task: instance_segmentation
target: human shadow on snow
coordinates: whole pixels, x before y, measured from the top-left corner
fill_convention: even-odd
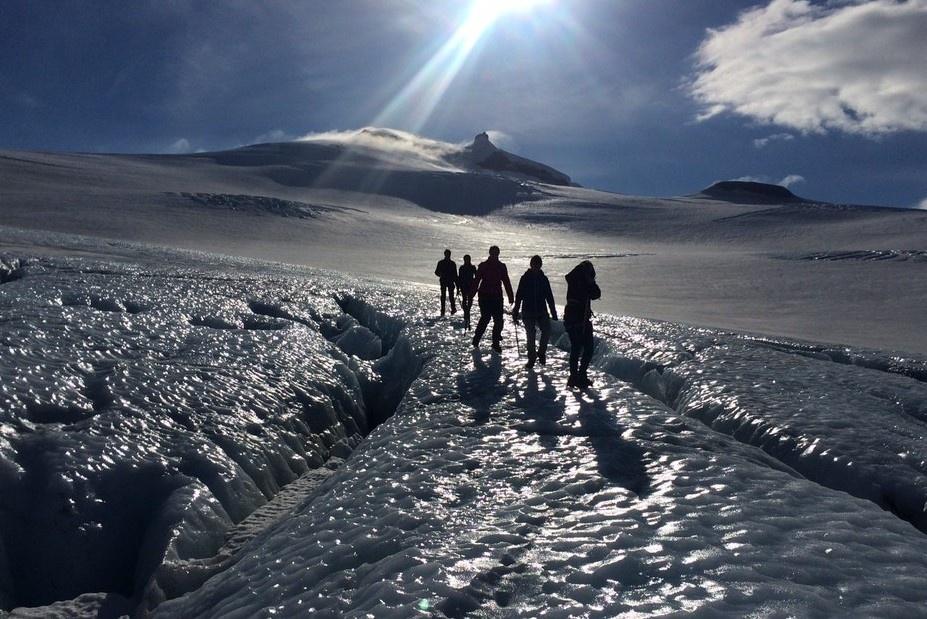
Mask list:
[[[626,488],[639,496],[647,495],[651,482],[645,466],[645,452],[638,444],[622,439],[623,429],[608,406],[607,401],[594,389],[581,392],[561,391],[553,379],[545,374],[529,371],[524,384],[524,389],[515,392],[514,404],[523,410],[526,421],[517,425],[520,430],[538,434],[541,445],[551,450],[557,449],[562,436],[574,436],[587,437],[596,457],[598,471],[607,480]],[[563,421],[569,408],[577,412],[579,427]]]
[[[524,391],[517,390],[514,396],[514,404],[524,410],[525,416],[532,420],[528,423],[519,425],[521,429],[534,432],[539,435],[539,443],[549,450],[556,450],[560,441],[560,436],[568,433],[560,423],[565,413],[565,404],[558,396],[558,391],[552,378],[545,374],[528,371]]]
[[[573,394],[579,405],[579,420],[582,430],[582,435],[587,436],[596,454],[598,469],[601,475],[610,481],[626,488],[641,497],[649,493],[651,481],[645,466],[645,453],[642,447],[621,437],[622,428],[608,408],[606,402],[595,389]]]
[[[474,425],[483,424],[489,420],[492,407],[506,396],[508,389],[499,379],[502,375],[503,368],[502,361],[499,355],[492,354],[488,365],[483,359],[478,349],[474,349],[472,353],[473,370],[465,374],[457,375],[457,385],[461,402],[469,406],[474,410],[473,421]]]

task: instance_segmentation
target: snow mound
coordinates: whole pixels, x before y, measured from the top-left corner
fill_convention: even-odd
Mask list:
[[[720,181],[701,191],[695,196],[743,204],[787,204],[813,202],[796,195],[784,186],[750,181]]]

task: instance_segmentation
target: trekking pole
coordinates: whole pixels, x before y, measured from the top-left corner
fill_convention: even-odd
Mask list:
[[[518,358],[522,357],[521,356],[520,351],[520,347],[518,335],[519,327],[517,322],[513,319],[513,324],[515,332],[516,350]]]

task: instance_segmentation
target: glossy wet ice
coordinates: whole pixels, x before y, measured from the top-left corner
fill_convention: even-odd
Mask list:
[[[558,328],[547,367],[525,370],[512,326],[506,326],[504,354],[471,350],[458,318],[436,318],[435,290],[266,265],[141,254],[136,264],[60,259],[25,260],[0,288],[3,416],[1,440],[3,503],[0,599],[7,608],[85,597],[57,608],[80,609],[109,592],[151,608],[161,617],[414,615],[599,616],[697,611],[704,614],[917,616],[927,604],[927,538],[924,534],[925,414],[924,360],[728,334],[667,323],[599,316],[594,388],[582,393],[565,389],[565,340]],[[398,402],[396,412],[362,440],[372,418],[384,419]]]

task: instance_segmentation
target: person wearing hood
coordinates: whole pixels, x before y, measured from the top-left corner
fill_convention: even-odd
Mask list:
[[[491,318],[493,320],[492,339],[492,349],[498,353],[502,353],[501,342],[501,337],[503,325],[503,285],[510,304],[514,302],[512,288],[508,274],[506,265],[499,260],[500,248],[494,245],[489,248],[489,257],[478,266],[472,289],[477,291],[480,316],[472,342],[474,347],[478,347],[480,340],[486,329]]]
[[[595,271],[591,262],[585,259],[565,276],[567,283],[567,298],[563,322],[571,343],[569,376],[567,386],[585,388],[593,384],[586,373],[593,353],[594,345],[592,321],[591,301],[600,298],[601,292],[595,280]]]
[[[557,320],[557,311],[549,280],[541,269],[542,261],[541,256],[535,255],[530,260],[530,267],[520,278],[515,297],[515,303],[512,312],[513,321],[517,324],[520,316],[523,321],[527,337],[527,367],[532,368],[536,361],[541,365],[546,364],[546,351],[550,336],[550,318]],[[540,328],[540,341],[536,348],[536,332]]]

